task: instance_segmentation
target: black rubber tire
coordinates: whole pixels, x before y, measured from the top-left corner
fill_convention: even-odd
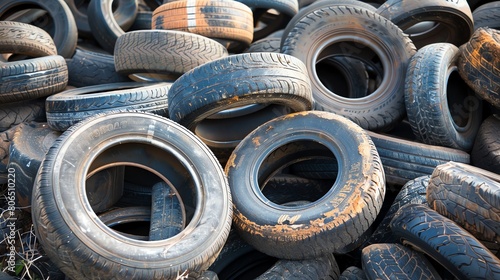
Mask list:
[[[170,30],[141,30],[128,32],[119,37],[116,42],[114,54],[116,71],[125,74],[138,74],[147,73],[170,74],[177,77],[194,68],[203,64],[228,56],[227,49],[222,45],[216,41],[200,35],[185,32]]]
[[[50,149],[39,170],[32,203],[32,213],[35,231],[48,256],[54,261],[67,276],[73,279],[105,278],[128,279],[151,279],[156,278],[173,279],[186,270],[205,271],[215,259],[226,239],[231,225],[232,205],[230,192],[227,180],[221,167],[209,149],[187,129],[163,117],[151,114],[135,112],[118,113],[102,114],[86,119],[65,132]],[[142,165],[146,168],[168,168],[171,162],[165,155],[177,160],[184,173],[181,177],[192,181],[192,189],[187,184],[176,189],[187,193],[196,209],[183,233],[169,239],[145,243],[122,237],[100,222],[83,195],[85,187],[82,183],[81,176],[91,169],[116,163],[117,157],[122,157],[122,164]],[[148,162],[141,163],[129,153],[143,153],[141,147],[156,151],[142,158]],[[151,158],[156,156],[163,157],[163,166],[150,166]],[[120,154],[114,153],[117,147],[123,149]],[[181,182],[170,181],[176,186]],[[80,146],[85,148],[71,148]]]
[[[498,109],[500,109],[500,77],[497,73],[497,69],[500,69],[500,30],[488,28],[479,28],[474,33],[471,39],[465,44],[460,47],[461,55],[459,56],[458,69],[460,75],[471,88],[482,98]]]
[[[245,52],[250,53],[262,52],[275,53],[280,53],[280,50],[281,38],[278,37],[268,38],[267,37],[253,42]]]
[[[128,30],[128,32],[132,31],[141,30],[150,30],[152,27],[152,11],[141,11],[139,10],[136,17],[134,22],[132,25]]]
[[[0,21],[0,53],[3,54],[7,53],[20,54],[36,57],[53,55],[57,55],[57,49],[51,36],[47,32],[42,29],[32,25],[13,21]]]
[[[433,279],[440,280],[441,278],[436,270],[425,256],[420,253],[399,244],[373,244],[363,249],[362,254],[362,267],[368,279],[374,280],[377,279]]]
[[[233,196],[234,208],[233,226],[237,229],[242,238],[260,251],[272,256],[285,259],[300,259],[311,258],[334,252],[342,253],[370,227],[381,207],[385,191],[385,181],[380,160],[371,140],[361,128],[349,120],[329,112],[310,111],[291,114],[276,118],[260,126],[246,137],[233,152],[225,168]],[[260,187],[277,171],[304,157],[309,158],[325,156],[325,150],[339,159],[340,172],[339,177],[328,192],[320,199],[307,205],[291,206],[281,206],[271,202],[262,194]],[[319,142],[316,146],[307,141]]]
[[[498,137],[498,131],[500,131],[500,116],[496,115],[492,115],[484,120],[478,132],[471,154],[471,164],[481,168],[495,173],[500,174],[500,140]]]
[[[51,95],[61,91],[66,87],[68,80],[68,72],[66,62],[62,56],[56,55],[3,63],[0,69],[0,103],[9,103],[13,102],[39,98]]]
[[[87,14],[88,20],[92,34],[101,47],[109,53],[113,54],[116,41],[133,23],[137,15],[138,9],[138,1],[120,1],[121,14],[117,15],[113,15],[112,6],[112,2],[115,0],[91,0],[88,7]],[[126,19],[130,20],[128,24],[121,26],[117,23]]]
[[[51,96],[46,99],[46,113],[48,125],[53,129],[63,131],[71,126],[87,117],[103,112],[121,110],[136,110],[154,113],[161,115],[168,115],[167,103],[166,99],[171,83],[146,83],[128,82],[126,83],[119,83],[105,84],[67,90]]]
[[[168,184],[164,182],[160,182],[153,185],[151,194],[153,199],[151,209],[151,221],[149,233],[149,240],[152,241],[166,239],[170,238],[180,233],[185,227],[186,220],[184,213],[183,206],[176,194],[176,190],[172,190]]]
[[[500,274],[500,260],[494,255],[475,238],[469,233],[450,220],[424,205],[418,204],[410,204],[402,207],[396,214],[391,222],[390,227],[394,234],[398,236],[403,244],[409,245],[413,248],[423,252],[428,256],[432,258],[459,279],[494,279]]]
[[[298,261],[288,260],[278,260],[271,268],[255,279],[256,280],[293,280],[314,279],[323,280],[338,279],[340,272],[334,257],[331,253],[330,254],[313,259],[299,260]]]
[[[289,108],[293,112],[310,110],[312,105],[310,83],[303,63],[292,56],[274,53],[244,53],[223,58],[203,65],[186,73],[174,82],[168,94],[169,114],[171,119],[193,130],[199,122],[218,112],[251,104],[278,104]],[[238,83],[238,87],[233,86]]]
[[[25,122],[29,122],[33,121],[40,122],[46,122],[45,103],[45,98],[40,98],[38,99],[16,102],[14,103],[0,104],[0,131],[4,131],[9,129],[20,123]]]
[[[129,207],[117,208],[105,212],[98,215],[99,219],[107,226],[111,228],[118,225],[123,225],[129,223],[145,222],[149,222],[151,217],[151,208],[143,206],[137,206],[133,207]],[[150,237],[143,235],[139,235],[122,232],[118,232],[120,234],[133,239],[148,241]]]
[[[64,1],[56,0],[48,0],[44,1],[34,0],[3,0],[0,4],[0,20],[3,20],[19,10],[33,8],[39,8],[47,11],[54,23],[54,28],[52,37],[57,49],[57,54],[62,56],[65,58],[70,58],[73,54],[76,48],[77,42],[77,29],[75,20],[68,6]]]
[[[349,118],[365,129],[374,130],[384,130],[396,125],[404,116],[405,111],[404,102],[404,81],[409,61],[416,51],[412,42],[399,28],[388,20],[369,10],[351,6],[331,6],[312,11],[297,22],[286,38],[281,49],[283,53],[295,56],[305,63],[311,80],[316,110],[330,111]],[[359,98],[347,98],[332,92],[323,85],[316,72],[316,64],[323,58],[339,55],[358,58],[366,64],[374,66],[381,63],[384,73],[380,86],[372,93],[365,97]]]
[[[4,131],[0,132],[0,184],[4,184],[8,182],[8,164],[10,156],[10,147],[12,140],[13,137],[17,128],[17,126],[16,126]]]
[[[237,1],[213,0],[199,0],[193,1],[181,0],[167,3],[162,5],[153,11],[152,25],[152,29],[163,29],[183,31],[198,34],[216,40],[229,49],[249,46],[253,39],[253,14],[251,9],[247,6]]]
[[[152,186],[143,186],[132,183],[125,180],[123,188],[123,193],[120,199],[115,205],[118,207],[144,206],[148,206],[148,207],[152,205],[152,198],[151,194],[152,190]],[[128,174],[128,172],[125,173]]]
[[[427,191],[427,197],[429,206],[440,214],[452,220],[470,233],[485,245],[489,249],[494,253],[498,255],[500,248],[500,202],[500,175],[472,166],[451,162],[446,164],[440,165],[434,170]]]
[[[104,84],[110,83],[131,82],[127,75],[120,74],[116,72],[114,58],[112,55],[104,54],[77,48],[75,53],[72,58],[66,60],[67,64],[69,77],[68,84],[77,87],[81,87]]]
[[[299,177],[287,174],[283,174],[279,175],[276,175],[270,179],[261,189],[262,193],[272,202],[280,205],[297,201],[314,201],[319,200],[322,196],[326,194],[331,187],[333,183],[327,180],[323,181],[319,180],[313,180]]]
[[[453,44],[458,47],[468,41],[474,31],[474,27],[471,9],[466,1],[425,0],[417,1],[393,0],[388,0],[377,9],[377,13],[393,22],[404,31],[418,23],[426,21],[432,21],[438,24],[434,28],[422,33],[410,34],[410,38],[418,49],[422,47],[433,43],[444,42]]]
[[[410,61],[407,72],[405,92],[405,102],[408,119],[412,129],[419,142],[469,151],[472,149],[473,143],[482,121],[482,102],[460,77],[457,69],[459,50],[456,46],[448,43],[435,43],[421,48]]]
[[[409,181],[425,175],[431,175],[435,167],[446,162],[451,161],[466,163],[470,163],[470,155],[463,151],[444,147],[428,145],[376,133],[368,132],[371,138],[374,143],[381,158],[385,173],[386,179],[388,183],[402,186]]]
[[[367,280],[366,274],[365,273],[362,269],[355,266],[349,266],[351,267],[347,267],[342,273],[338,279],[341,280]]]
[[[500,1],[496,1],[484,4],[473,10],[472,17],[473,15],[474,26],[475,30],[481,27],[487,27],[495,29],[500,29]]]

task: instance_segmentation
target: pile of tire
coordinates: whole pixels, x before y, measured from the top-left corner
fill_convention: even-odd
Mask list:
[[[500,1],[398,0],[379,1],[337,0],[302,1],[220,0],[114,0],[5,0],[0,5],[0,183],[6,190],[15,185],[16,206],[31,215],[36,236],[54,271],[37,272],[41,278],[60,279],[440,279],[500,279],[500,135],[500,30]]]

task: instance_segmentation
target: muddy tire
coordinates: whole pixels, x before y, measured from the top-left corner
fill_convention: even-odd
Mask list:
[[[327,112],[309,111],[279,117],[260,126],[246,137],[242,141],[233,152],[225,168],[228,175],[234,203],[234,214],[233,224],[243,239],[260,251],[269,255],[285,259],[299,259],[312,258],[334,252],[344,253],[370,227],[381,207],[385,190],[385,182],[381,163],[373,143],[361,128],[345,118]],[[277,171],[296,161],[314,157],[323,157],[329,154],[336,157],[342,170],[330,190],[318,200],[305,205],[291,206],[280,206],[268,200],[259,188]],[[314,145],[307,141],[318,141]],[[347,166],[356,166],[356,168],[343,168]],[[360,206],[353,210],[352,205]],[[291,134],[300,136],[290,138]],[[248,178],[245,182],[239,178]]]
[[[421,48],[411,59],[407,74],[405,92],[405,102],[408,119],[412,129],[419,142],[469,151],[472,149],[473,143],[482,121],[482,101],[476,97],[474,93],[460,77],[457,68],[459,52],[457,47],[448,43],[435,43]]]
[[[23,23],[10,21],[0,21],[0,53],[2,54],[6,53],[21,54],[36,57],[53,55],[57,55],[57,49],[51,36],[44,30],[35,26]]]
[[[226,239],[231,225],[231,196],[224,172],[213,155],[206,146],[190,132],[178,124],[159,116],[145,113],[132,112],[104,114],[89,118],[66,131],[50,149],[39,170],[32,203],[35,232],[47,254],[68,277],[75,279],[106,278],[137,279],[174,279],[185,271],[205,271],[215,259]],[[168,178],[180,194],[185,204],[195,207],[183,234],[167,239],[151,242],[130,239],[118,234],[102,223],[93,211],[84,195],[85,187],[81,178],[88,172],[118,162],[154,170],[157,175],[166,174],[163,169],[175,168],[179,171],[170,173],[179,178]],[[162,159],[162,165],[152,165],[155,158]],[[92,148],[73,148],[82,145]],[[93,235],[88,235],[89,229]]]
[[[465,44],[460,47],[461,54],[459,58],[458,66],[459,74],[465,81],[480,97],[488,102],[495,107],[500,109],[500,79],[494,69],[500,69],[500,31],[488,28],[479,28],[474,33],[471,39]]]
[[[500,129],[500,116],[496,115],[493,115],[484,120],[480,128],[471,153],[471,164],[478,167],[495,173],[500,174],[500,140],[498,137],[498,132]]]

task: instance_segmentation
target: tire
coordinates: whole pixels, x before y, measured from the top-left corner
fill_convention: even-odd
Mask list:
[[[261,52],[276,53],[280,53],[280,48],[281,38],[277,37],[273,37],[275,38],[263,38],[252,43],[248,49],[244,52],[251,53]]]
[[[176,193],[175,189],[170,188],[168,184],[164,182],[160,182],[152,186],[152,196],[153,200],[151,210],[151,222],[149,234],[149,240],[152,241],[167,239],[179,234],[186,226],[186,218],[184,215],[185,212],[181,203]]]
[[[495,173],[500,174],[500,140],[497,135],[500,128],[500,117],[497,115],[492,115],[483,122],[480,128],[471,153],[471,164],[478,167]]]
[[[405,102],[408,119],[412,129],[419,142],[469,151],[472,149],[473,143],[482,121],[482,103],[462,79],[458,73],[457,67],[459,52],[457,47],[448,43],[435,43],[421,48],[411,60],[407,73],[405,92]]]
[[[5,131],[0,132],[0,184],[6,184],[8,181],[9,174],[8,169],[8,164],[10,156],[10,152],[9,151],[13,136],[17,128],[17,126],[12,128]]]
[[[103,54],[95,52],[77,48],[73,57],[66,60],[67,64],[69,77],[68,84],[77,87],[83,87],[111,83],[129,82],[132,80],[125,75],[116,72],[114,58],[112,55]]]
[[[287,55],[271,53],[247,53],[234,55],[205,64],[186,73],[174,82],[168,94],[169,114],[170,118],[188,128],[194,130],[199,122],[214,114],[225,110],[253,104],[278,104],[287,107],[293,112],[310,110],[312,101],[309,81],[303,63],[297,59]],[[239,87],[233,87],[236,83]]]
[[[152,195],[151,197],[152,190],[152,186],[143,186],[134,184],[125,180],[123,188],[123,193],[116,205],[118,207],[147,206],[150,207],[152,204]],[[127,169],[125,174],[129,174],[127,171]]]
[[[435,260],[456,277],[460,279],[494,279],[500,272],[500,261],[475,238],[469,233],[447,218],[442,216],[425,205],[411,204],[402,207],[396,214],[391,222],[390,226],[395,235],[400,237],[401,242],[423,252],[427,255]]]
[[[374,244],[363,249],[362,254],[362,267],[368,279],[441,279],[435,268],[432,265],[422,254],[399,244]]]
[[[8,53],[28,55],[28,56],[35,57],[57,55],[57,50],[53,40],[47,32],[42,29],[35,26],[23,23],[11,21],[0,21],[0,54]]]
[[[338,279],[341,280],[367,280],[367,278],[364,271],[361,269],[355,266],[350,266],[344,270]]]
[[[450,162],[436,167],[430,181],[427,192],[427,197],[429,206],[440,214],[452,220],[470,233],[485,245],[491,251],[497,254],[500,249],[500,202],[500,175],[483,170],[472,166]]]
[[[48,255],[69,278],[76,279],[105,278],[130,279],[174,279],[186,270],[204,271],[208,268],[226,240],[231,224],[231,196],[224,172],[209,149],[189,131],[174,122],[156,115],[136,112],[124,112],[98,115],[87,119],[67,130],[50,149],[39,170],[32,203],[34,227],[41,244]],[[84,189],[81,178],[90,169],[118,163],[139,166],[151,170],[158,174],[165,174],[164,169],[174,168],[179,171],[170,173],[180,178],[168,178],[172,185],[176,185],[184,203],[195,207],[195,214],[191,215],[187,226],[180,235],[164,240],[151,242],[137,241],[121,236],[100,222],[83,195]],[[163,160],[161,165],[153,163],[154,158]],[[91,149],[70,148],[82,145]],[[93,235],[88,235],[89,229]]]
[[[0,3],[0,20],[3,20],[24,7],[32,7],[34,6],[43,10],[47,11],[54,23],[54,28],[52,37],[57,49],[57,54],[62,56],[65,58],[70,58],[73,54],[76,48],[77,42],[77,29],[74,17],[66,3],[64,1],[54,0],[38,1],[40,0],[5,0]]]
[[[364,131],[352,122],[334,114],[324,112],[310,111],[291,114],[276,118],[260,126],[246,137],[242,141],[233,152],[225,168],[233,196],[234,210],[233,226],[237,229],[242,238],[258,250],[272,256],[285,259],[307,259],[330,253],[342,253],[360,238],[374,220],[381,207],[385,191],[385,179],[379,157],[371,141]],[[333,154],[338,160],[342,170],[338,178],[326,195],[314,202],[297,206],[280,206],[268,200],[259,189],[275,172],[302,158],[322,157]],[[357,166],[347,170],[343,166]],[[313,145],[312,141],[319,143]]]
[[[431,21],[437,23],[434,28],[422,33],[410,34],[410,38],[418,49],[433,43],[451,43],[458,47],[468,41],[474,31],[474,27],[471,9],[466,1],[427,0],[410,2],[402,0],[388,0],[377,9],[377,13],[390,20],[398,26],[404,31],[418,23],[427,21]]]
[[[35,99],[36,100],[22,101],[13,103],[3,104],[0,105],[0,131],[5,131],[23,122],[29,122],[33,121],[38,122],[46,122],[45,109],[45,98]]]
[[[500,1],[495,1],[480,6],[474,10],[472,14],[474,23],[475,30],[481,27],[487,27],[495,29],[500,29]]]
[[[370,130],[384,130],[396,125],[403,117],[405,112],[404,103],[404,80],[408,63],[415,52],[415,48],[409,38],[396,26],[386,19],[366,9],[356,7],[352,6],[332,6],[315,10],[297,22],[286,38],[281,49],[282,53],[295,56],[305,63],[311,80],[315,102],[314,109],[319,110],[333,112],[348,118],[364,128]],[[384,71],[384,76],[379,87],[370,95],[360,98],[348,98],[332,92],[323,85],[316,72],[316,64],[322,60],[317,57],[330,57],[339,55],[357,58],[374,68],[381,64]]]
[[[121,110],[137,110],[155,113],[161,115],[167,115],[168,113],[166,96],[171,84],[169,83],[146,83],[129,82],[123,83],[104,84],[69,90],[48,97],[46,101],[46,111],[48,126],[55,130],[63,131],[83,119],[101,112]]]
[[[323,182],[319,180],[312,180],[286,174],[276,175],[270,179],[261,189],[264,196],[265,196],[272,202],[280,205],[297,201],[314,201],[318,200],[327,193],[331,186],[330,182]]]
[[[461,55],[459,56],[458,69],[460,75],[471,88],[482,98],[498,109],[500,109],[500,79],[496,73],[496,69],[500,69],[500,31],[488,28],[479,28],[474,33],[470,41],[460,47]]]
[[[150,30],[152,26],[152,11],[138,11],[137,15],[133,24],[129,29],[128,31],[146,30]]]
[[[323,280],[338,279],[340,272],[334,257],[331,253],[327,255],[319,257],[315,259],[302,260],[298,261],[288,260],[278,260],[275,265],[269,269],[265,273],[254,279],[259,280],[275,280],[288,279],[292,280],[313,279]]]
[[[183,31],[198,34],[216,40],[220,42],[229,49],[241,46],[245,47],[249,46],[253,39],[253,14],[251,9],[247,6],[236,1],[206,0],[198,0],[194,1],[183,0],[167,3],[162,5],[153,11],[152,25],[152,29],[162,29]]]
[[[138,9],[138,5],[137,1],[121,1],[120,4],[121,13],[118,15],[113,15],[112,6],[113,0],[91,0],[88,7],[87,14],[88,20],[92,34],[102,48],[111,54],[113,54],[116,41],[133,23],[137,15]],[[117,22],[122,22],[126,19],[130,22],[122,27]]]
[[[144,30],[128,32],[119,37],[116,43],[114,55],[116,71],[123,74],[132,74],[151,73],[175,75],[177,77],[194,68],[203,64],[228,56],[227,49],[219,43],[211,39],[196,34],[192,34],[185,32],[169,30]]]
[[[131,223],[149,222],[151,217],[151,211],[150,207],[143,207],[138,206],[134,207],[130,207],[118,208],[99,214],[98,218],[107,226],[111,228],[115,226],[121,225],[125,225]],[[145,236],[120,232],[120,234],[133,239],[140,240],[148,241],[150,237]]]
[[[47,56],[43,57],[3,63],[0,67],[0,103],[8,103],[44,97],[60,92],[66,87],[68,80],[68,72],[66,62],[62,56]]]
[[[374,143],[381,158],[385,173],[386,181],[390,184],[398,185],[402,186],[409,181],[422,176],[431,175],[435,167],[446,162],[451,161],[466,163],[470,163],[470,155],[464,151],[448,148],[438,146],[434,146],[406,140],[372,132],[368,132],[371,138]]]

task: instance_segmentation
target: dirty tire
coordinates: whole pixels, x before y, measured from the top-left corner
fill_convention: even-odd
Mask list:
[[[271,268],[255,279],[258,280],[289,280],[316,279],[321,280],[338,279],[340,272],[336,260],[332,254],[328,254],[314,259],[302,260],[278,260]]]
[[[498,137],[498,131],[500,131],[500,116],[496,115],[492,115],[484,120],[478,132],[471,154],[471,164],[478,167],[495,173],[500,174],[500,140]]]
[[[77,42],[77,26],[73,15],[67,4],[63,1],[55,0],[38,1],[40,0],[5,0],[0,3],[0,20],[3,20],[20,9],[31,7],[39,8],[48,12],[49,15],[54,22],[54,28],[52,37],[57,49],[57,54],[62,56],[65,58],[70,58],[73,54],[76,48]]]
[[[252,104],[278,104],[288,107],[293,112],[310,110],[312,105],[310,82],[303,63],[292,56],[274,53],[244,53],[223,58],[203,65],[188,72],[175,81],[168,93],[169,115],[171,119],[193,130],[199,122],[216,113],[229,109]],[[238,83],[238,87],[233,86]]]
[[[185,218],[183,208],[183,206],[176,193],[166,182],[160,182],[153,185],[151,194],[153,200],[151,208],[151,222],[149,234],[149,239],[150,241],[166,239],[174,236],[181,232],[185,227]]]
[[[0,184],[4,184],[8,182],[8,164],[10,156],[10,147],[12,140],[12,139],[17,128],[17,126],[12,128],[5,131],[0,132]]]
[[[436,43],[422,47],[410,61],[407,73],[405,92],[405,102],[408,119],[412,129],[419,142],[469,151],[472,149],[473,143],[482,121],[482,102],[459,76],[457,68],[459,52],[457,47],[448,43]]]
[[[68,72],[66,62],[62,56],[57,55],[55,56],[48,56],[4,63],[0,64],[0,103],[6,103],[29,100],[51,95],[61,91],[66,87],[68,80]]]
[[[14,103],[0,104],[0,131],[4,131],[14,126],[23,122],[28,122],[32,121],[41,122],[46,122],[45,102],[45,98],[40,98],[38,99],[16,102]]]
[[[396,125],[403,117],[405,113],[404,98],[404,81],[409,61],[416,51],[412,41],[398,27],[388,20],[369,10],[352,6],[334,6],[321,8],[306,15],[295,24],[286,38],[281,49],[282,53],[295,56],[305,63],[311,80],[316,110],[334,112],[350,119],[362,127],[369,130],[384,130]],[[384,71],[384,76],[379,87],[373,93],[361,98],[348,98],[332,92],[323,85],[316,72],[316,64],[325,58],[339,55],[358,58],[365,63],[375,67],[380,63]]]
[[[423,252],[427,255],[435,260],[456,277],[460,279],[494,279],[500,272],[500,260],[487,249],[484,245],[465,230],[452,221],[424,205],[410,204],[402,207],[396,214],[391,222],[390,226],[395,235],[399,236],[401,242]]]
[[[206,146],[190,132],[176,123],[157,115],[135,112],[102,114],[86,119],[65,132],[50,149],[38,172],[32,202],[32,215],[36,234],[47,254],[67,276],[73,279],[89,279],[114,277],[118,279],[151,279],[155,278],[174,279],[186,270],[204,271],[214,260],[226,240],[231,224],[231,198],[227,180],[222,169],[216,159]],[[178,160],[180,165],[189,166],[189,171],[183,168],[192,182],[192,189],[185,187],[183,191],[190,197],[196,210],[182,236],[146,243],[123,237],[104,225],[90,208],[87,200],[83,199],[85,190],[81,177],[93,167],[97,168],[102,164],[112,164],[115,159],[113,151],[121,146],[123,153],[139,152],[143,149],[152,149],[157,152],[149,155],[148,160],[156,154],[163,154]],[[124,159],[134,165],[137,159],[129,155]],[[91,148],[70,148],[76,145],[84,145]],[[92,231],[92,236],[88,235],[88,230]],[[111,158],[103,157],[107,153]]]
[[[87,10],[87,16],[91,31],[93,36],[102,48],[113,55],[114,48],[117,38],[124,34],[133,23],[138,11],[138,1],[120,1],[120,9],[121,13],[119,18],[115,18],[112,9],[112,4],[113,0],[91,0]],[[130,20],[128,24],[121,26],[117,22],[122,22],[122,18]]]
[[[57,49],[51,36],[47,32],[42,29],[32,25],[19,22],[9,21],[0,21],[0,53],[2,54],[6,53],[21,54],[36,57],[53,55],[57,55]]]
[[[373,244],[363,249],[361,258],[363,271],[364,271],[368,279],[441,279],[436,270],[425,256],[418,252],[399,244],[388,244]]]
[[[63,131],[78,122],[90,116],[103,112],[121,110],[136,110],[154,113],[161,115],[168,115],[167,102],[167,94],[171,84],[169,83],[148,83],[127,82],[121,83],[104,84],[67,90],[51,96],[46,99],[46,113],[48,125],[53,129]]]
[[[237,229],[242,238],[260,251],[272,256],[285,259],[299,259],[312,258],[334,252],[344,253],[370,226],[380,210],[385,192],[384,174],[380,160],[373,144],[364,131],[352,122],[340,116],[328,112],[310,111],[281,116],[262,125],[243,139],[233,152],[225,168],[233,196],[234,210],[233,226]],[[269,179],[273,173],[302,157],[308,158],[325,156],[325,150],[333,154],[339,160],[340,172],[339,177],[328,192],[320,199],[305,206],[280,206],[267,200],[260,190],[261,184]],[[304,145],[308,140],[318,142],[318,145]],[[357,166],[347,170],[346,166]],[[245,182],[239,178],[248,178]],[[353,209],[352,205],[360,206]],[[290,135],[296,135],[291,140]]]
[[[500,202],[500,175],[472,166],[450,162],[436,167],[433,173],[428,187],[427,194],[428,203],[430,207],[442,215],[447,217],[455,222],[474,236],[493,252],[496,253],[500,250]]]
[[[343,271],[338,279],[341,280],[367,280],[366,274],[365,273],[362,269],[355,266],[352,266],[348,267]]]
[[[173,74],[179,76],[196,67],[214,60],[228,56],[227,49],[219,43],[211,39],[195,34],[185,32],[169,30],[142,30],[128,32],[118,38],[115,47],[114,55],[116,71],[125,74],[151,73],[168,74]]]
[[[175,30],[193,33],[208,37],[219,41],[229,49],[238,45],[249,46],[253,39],[253,14],[251,9],[247,6],[236,1],[206,0],[198,0],[194,1],[182,0],[168,3],[162,5],[153,11],[152,25],[152,29],[160,29]]]
[[[66,60],[67,64],[69,77],[68,84],[77,87],[82,87],[109,83],[130,82],[131,80],[127,76],[116,72],[115,67],[114,57],[111,55],[95,52],[77,48],[75,53],[72,58]]]
[[[459,58],[458,66],[459,74],[465,81],[480,97],[488,102],[495,107],[500,109],[500,79],[498,73],[498,69],[500,69],[500,31],[489,28],[479,28],[474,33],[471,39],[465,44],[460,47],[461,54]]]
[[[487,27],[495,29],[500,29],[500,1],[496,1],[484,4],[473,10],[472,14],[474,21],[474,26],[475,30],[481,27]]]
[[[415,45],[419,49],[424,46],[434,43],[451,43],[458,47],[468,41],[474,31],[474,27],[472,13],[467,1],[427,0],[416,1],[396,0],[388,0],[377,9],[377,13],[393,22],[404,31],[418,23],[427,21],[431,21],[438,24],[426,32],[413,34],[409,34],[411,39]]]

